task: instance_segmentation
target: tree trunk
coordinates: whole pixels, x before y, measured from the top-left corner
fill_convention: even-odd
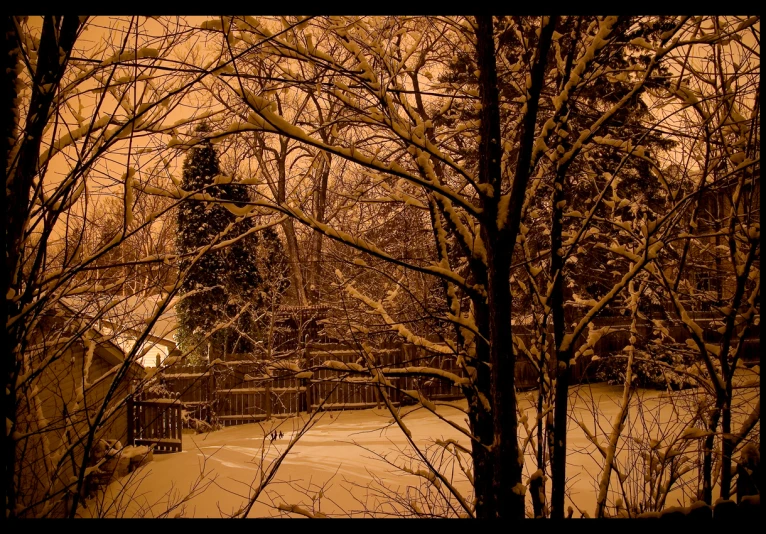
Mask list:
[[[298,243],[292,218],[287,218],[282,223],[282,227],[286,237],[292,285],[299,305],[304,306],[307,302],[301,262]],[[278,183],[277,200],[280,205],[285,204],[286,194],[286,176],[287,138],[280,138],[280,155],[278,163]]]
[[[2,276],[3,294],[7,296],[12,289],[17,296],[22,290],[20,276],[20,263],[23,247],[23,236],[27,225],[30,206],[30,194],[34,178],[38,173],[39,154],[44,130],[56,91],[40,89],[47,86],[53,89],[58,87],[80,26],[79,18],[72,16],[62,17],[46,16],[43,21],[28,117],[23,136],[19,135],[16,113],[21,111],[17,103],[15,68],[19,59],[20,40],[13,17],[6,17],[3,54],[6,73],[3,93],[6,103],[3,120],[6,187],[2,208],[3,232],[5,240],[5,258]],[[6,430],[3,434],[3,489],[5,497],[6,517],[15,517],[18,496],[15,490],[16,453],[14,440],[10,437],[16,425],[16,389],[7,386],[3,398],[3,410],[6,420]],[[4,384],[15,384],[20,367],[17,356],[24,331],[24,321],[18,321],[10,331],[4,328],[2,342],[4,361]],[[31,293],[12,303],[6,296],[2,319],[5,325],[9,317],[18,313],[31,298]],[[12,156],[13,148],[12,142],[19,150]]]
[[[494,440],[494,431],[491,411],[486,410],[479,397],[470,389],[466,394],[469,404],[469,419],[471,430],[477,441],[472,441],[472,457],[474,469],[475,517],[480,518],[490,518],[495,517],[494,495],[493,485],[494,459],[489,448]],[[491,405],[490,384],[491,380],[489,363],[490,353],[490,346],[480,338],[476,342],[476,359],[474,363],[476,370],[475,386],[478,393],[488,399]],[[487,303],[482,299],[475,299],[474,304],[474,319],[482,338],[489,339],[489,311]]]
[[[309,297],[312,302],[320,302],[321,296],[319,287],[321,282],[322,272],[322,263],[321,259],[323,240],[323,235],[319,232],[312,232],[312,257],[311,266],[308,279]],[[331,161],[331,155],[322,152],[323,161],[322,168],[319,178],[319,184],[315,187],[314,196],[314,215],[317,221],[321,223],[325,223],[326,199],[327,188]]]
[[[19,61],[19,53],[12,52],[18,45],[19,40],[14,22],[13,17],[5,17],[4,39],[2,53],[5,75],[3,79],[3,98],[6,103],[3,107],[3,133],[2,137],[5,173],[6,178],[10,163],[9,158],[13,148],[13,143],[18,133],[15,111],[17,107],[14,101],[18,96],[16,90],[16,68]],[[6,505],[6,513],[9,518],[14,516],[16,497],[14,481],[15,461],[15,441],[4,431],[2,435],[3,475],[3,492]],[[7,292],[14,286],[11,273],[17,269],[10,261],[13,239],[9,232],[10,220],[8,197],[5,193],[0,198],[0,210],[2,217],[6,259],[2,263],[2,271],[3,292]],[[3,375],[6,383],[13,383],[17,373],[15,351],[16,342],[11,337],[6,327],[0,330],[0,345],[3,351]],[[2,397],[3,401],[2,411],[6,422],[12,423],[8,431],[13,431],[16,418],[16,389],[8,388]],[[6,297],[2,309],[1,322],[7,325],[8,318],[16,313],[16,309]]]
[[[731,472],[732,455],[734,451],[734,437],[731,433],[731,412],[733,377],[736,367],[736,361],[733,365],[728,360],[731,345],[732,337],[736,336],[735,313],[729,313],[725,320],[725,326],[724,337],[721,344],[719,360],[721,368],[721,373],[724,379],[724,390],[718,392],[719,401],[716,405],[720,407],[722,418],[721,484],[721,497],[730,498],[732,477]],[[740,265],[743,271],[737,275],[735,290],[731,302],[732,311],[740,308],[745,290],[745,286],[757,250],[756,243],[752,242],[744,263]],[[729,229],[730,235],[734,234],[733,217]],[[735,250],[733,239],[730,243],[730,250]],[[736,214],[737,205],[731,207]]]
[[[481,110],[479,157],[479,183],[489,185],[488,191],[480,195],[483,212],[481,232],[487,255],[487,321],[489,337],[490,404],[494,437],[490,444],[482,440],[482,444],[491,447],[491,461],[475,468],[475,472],[488,467],[492,471],[483,475],[492,478],[492,495],[480,495],[487,490],[485,483],[476,487],[477,504],[475,516],[520,519],[524,518],[525,488],[521,482],[524,458],[518,442],[515,383],[515,356],[512,343],[510,269],[512,255],[521,222],[521,213],[529,179],[536,120],[545,64],[556,19],[546,21],[541,29],[537,52],[531,72],[526,114],[523,119],[516,171],[512,181],[507,215],[502,216],[503,224],[498,224],[498,208],[502,181],[499,100],[492,16],[477,17],[476,42]]]
[[[563,258],[559,253],[562,247],[563,211],[559,203],[564,201],[563,175],[557,173],[554,188],[552,206],[551,251],[551,274],[553,285],[550,297],[550,303],[553,321],[555,355],[553,374],[555,378],[555,392],[551,476],[552,480],[551,507],[551,518],[560,519],[564,517],[564,496],[566,476],[566,431],[569,383],[571,374],[571,349],[561,351],[565,328],[563,282]]]
[[[553,367],[550,371],[554,390],[554,407],[553,420],[548,419],[548,442],[551,458],[551,518],[564,518],[564,497],[566,477],[566,453],[568,393],[572,366],[572,347],[571,343],[562,351],[561,349],[566,328],[564,308],[564,293],[563,276],[564,262],[562,245],[563,217],[565,202],[566,176],[571,160],[557,168],[555,177],[552,204],[551,245],[551,271],[552,285],[549,305],[552,311],[553,331]],[[576,50],[573,45],[567,56],[564,75],[561,81],[561,90],[569,78]],[[567,116],[567,104],[561,107],[560,116]],[[579,35],[581,22],[576,25],[575,35]],[[564,146],[565,142],[562,138],[559,146]]]
[[[717,429],[720,415],[720,409],[716,406],[711,414],[707,426],[707,430],[712,434],[705,438],[703,453],[703,466],[702,477],[703,489],[702,500],[709,505],[712,505],[712,473],[713,451],[715,440],[715,433]]]
[[[520,519],[524,517],[524,488],[521,483],[521,478],[523,463],[523,454],[519,447],[515,387],[515,356],[511,340],[511,297],[509,276],[510,270],[510,248],[499,242],[493,240],[492,232],[488,232],[489,242],[493,244],[487,247],[488,273],[489,328],[490,350],[492,414],[495,440],[493,444],[494,463],[493,480],[496,517]]]
[[[724,401],[722,408],[722,442],[721,465],[721,491],[720,496],[724,499],[729,499],[731,495],[731,486],[732,478],[731,474],[732,460],[732,455],[734,451],[733,441],[733,437],[731,433],[731,395],[727,395],[728,398]]]
[[[292,218],[287,218],[282,223],[282,227],[285,233],[287,241],[287,250],[289,259],[291,284],[295,289],[295,294],[298,301],[298,305],[302,306],[306,305],[307,300],[303,278],[302,267],[302,263],[300,258],[299,247]]]

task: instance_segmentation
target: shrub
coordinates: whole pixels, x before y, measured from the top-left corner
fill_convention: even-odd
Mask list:
[[[689,351],[685,345],[672,343],[661,345],[651,344],[643,349],[635,349],[633,365],[633,381],[635,385],[641,388],[678,390],[698,386],[693,376],[698,369],[694,366],[697,357]],[[628,358],[628,353],[624,351],[606,357],[597,361],[596,379],[611,384],[620,384],[624,383]]]

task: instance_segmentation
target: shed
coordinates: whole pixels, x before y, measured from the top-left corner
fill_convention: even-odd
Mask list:
[[[134,362],[126,361],[125,354],[109,337],[89,326],[89,322],[60,302],[38,322],[23,353],[21,374],[17,382],[17,421],[15,434],[17,449],[18,501],[27,516],[58,515],[65,509],[81,470],[90,467],[92,463],[87,444],[96,445],[101,439],[126,443],[128,433],[126,404],[135,384],[146,376],[143,367]]]

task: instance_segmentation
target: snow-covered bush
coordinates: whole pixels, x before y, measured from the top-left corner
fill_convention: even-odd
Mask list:
[[[200,419],[192,417],[190,412],[186,410],[182,410],[181,413],[182,423],[184,427],[193,429],[197,434],[206,433],[222,429],[221,424],[213,423],[209,423]]]
[[[697,386],[694,376],[696,356],[687,350],[682,350],[687,347],[676,344],[667,344],[662,346],[650,345],[644,349],[636,349],[634,357],[633,370],[633,381],[635,386],[645,388],[658,389],[679,390]],[[624,383],[628,358],[625,353],[611,355],[597,361],[596,379],[614,385],[620,385]]]
[[[168,390],[165,384],[162,380],[160,376],[155,376],[143,387],[142,392],[146,400],[157,399],[175,399],[176,394]]]

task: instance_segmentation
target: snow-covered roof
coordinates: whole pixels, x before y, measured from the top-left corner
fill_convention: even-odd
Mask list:
[[[111,339],[104,337],[100,337],[95,348],[95,354],[111,365],[118,365],[125,361],[125,353],[122,348]],[[71,306],[72,302],[64,303],[65,299],[61,299],[53,307],[58,312],[54,315],[59,315],[63,312],[64,315],[80,316],[81,312],[78,309]],[[132,361],[129,366],[130,373],[137,373],[141,376],[143,376],[144,371],[142,366],[136,362]],[[90,328],[91,331],[101,334],[96,328]]]
[[[178,301],[178,297],[174,297],[167,305],[164,311],[157,319],[150,333],[155,336],[165,339],[172,340],[175,332],[178,327],[176,315],[175,306]],[[136,302],[135,313],[140,316],[146,319],[150,319],[164,298],[159,295],[155,295]],[[128,299],[138,300],[135,296]]]
[[[141,333],[159,310],[160,306],[165,305],[164,309],[154,323],[149,332],[151,336],[172,342],[177,326],[175,307],[178,297],[175,297],[166,303],[167,295],[157,295],[146,296],[141,295],[117,296],[110,297],[102,295],[87,295],[63,298],[62,302],[68,307],[87,316],[97,318],[108,325],[112,330],[128,333],[135,332]]]

